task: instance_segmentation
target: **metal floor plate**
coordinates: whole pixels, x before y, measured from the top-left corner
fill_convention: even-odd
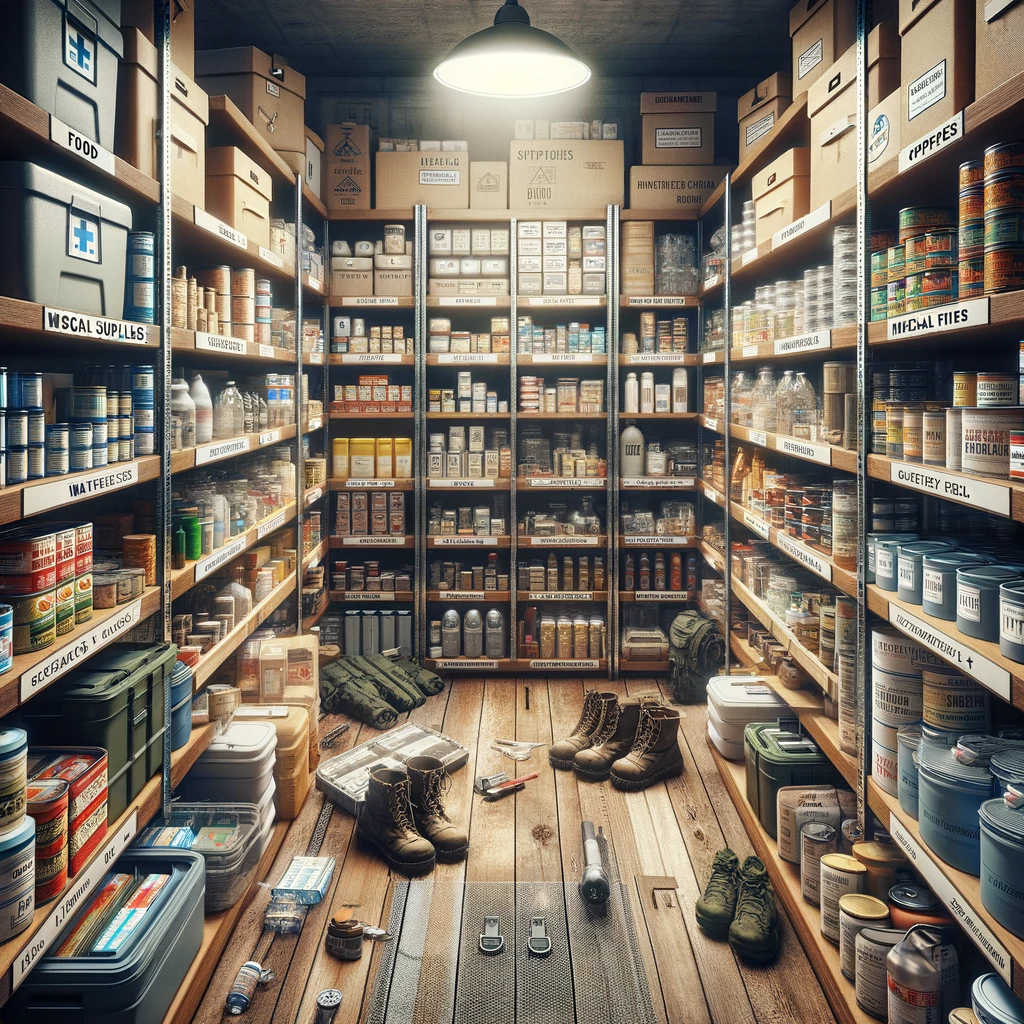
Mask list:
[[[454,1024],[515,1024],[515,1001],[516,979],[514,950],[518,947],[515,907],[515,883],[469,883],[465,884],[459,964]],[[506,946],[501,954],[493,956],[483,955],[479,949],[479,937],[483,929],[483,919],[489,915],[498,915]]]
[[[562,882],[552,883],[521,883],[516,886],[517,941],[516,946],[516,1020],[532,1024],[563,1024],[574,1020],[574,1004],[569,944]],[[531,920],[534,916],[545,917],[546,932],[551,941],[551,953],[544,957],[533,956],[526,947],[531,931]]]

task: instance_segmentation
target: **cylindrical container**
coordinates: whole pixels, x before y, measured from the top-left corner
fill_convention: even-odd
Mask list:
[[[832,825],[822,822],[807,822],[801,829],[801,857],[800,864],[801,892],[804,900],[814,906],[820,906],[820,864],[822,856],[837,852],[838,842],[838,830]]]
[[[124,319],[145,323],[153,323],[155,315],[154,258],[155,235],[151,232],[140,231],[129,231],[127,241],[126,278],[124,300]]]
[[[905,268],[907,275],[921,271],[955,266],[958,258],[958,228],[950,227],[924,233],[908,238],[905,244]]]
[[[145,572],[145,586],[150,587],[156,585],[156,536],[149,534],[134,534],[122,536],[123,560],[124,568],[142,568]]]
[[[240,1015],[246,1012],[251,1005],[252,1001],[262,977],[262,968],[260,964],[254,961],[248,961],[241,966],[229,990],[225,1004],[227,1011],[229,1015]]]
[[[908,882],[901,882],[891,888],[887,897],[892,927],[907,930],[917,924],[928,924],[933,926],[950,928],[955,926],[956,922],[933,891],[925,886]]]
[[[971,998],[973,1013],[977,1015],[973,1021],[957,1021],[956,1024],[1020,1024],[1024,1019],[1024,1002],[994,973],[988,973],[976,978],[971,987]]]
[[[338,480],[346,480],[349,476],[349,438],[345,437],[332,438],[332,451],[331,476]]]
[[[888,953],[886,959],[888,994],[888,1024],[942,1024],[943,979],[942,963],[937,962],[936,952],[944,943],[945,936],[942,930],[928,925],[915,925]]]
[[[889,909],[885,902],[873,897],[857,893],[851,893],[841,897],[839,901],[839,943],[841,972],[852,981],[856,978],[856,937],[865,928],[889,928]]]
[[[886,261],[887,271],[887,283],[902,282],[905,276],[905,247],[902,243],[888,248]]]
[[[956,573],[960,567],[988,564],[989,560],[986,556],[966,552],[948,550],[930,555],[925,555],[922,561],[922,609],[925,613],[953,622],[956,617]]]
[[[998,751],[992,755],[989,767],[993,775],[993,796],[1002,796],[1011,785],[1018,788],[1024,787],[1024,751],[1018,748],[1011,748]]]
[[[909,723],[899,727],[897,734],[897,785],[899,802],[902,810],[916,820],[919,814],[918,803],[918,780],[917,753],[921,739],[921,728],[919,723]]]
[[[0,942],[6,941],[24,930],[32,922],[35,906],[34,896],[35,878],[34,862],[35,858],[35,824],[32,818],[25,816],[18,825],[0,833],[0,891],[5,896],[0,906]]]
[[[994,642],[998,641],[1000,625],[999,609],[1000,603],[999,589],[1002,584],[1022,579],[1021,572],[1009,566],[991,565],[963,567],[957,570],[957,604],[956,625],[960,631],[974,638]]]
[[[954,225],[956,215],[953,210],[944,208],[908,207],[899,211],[899,242],[904,243],[910,238],[919,235],[925,231],[937,228],[950,227]]]
[[[69,784],[63,780],[56,779],[32,782],[27,788],[26,809],[36,826],[35,859],[35,901],[38,906],[57,896],[63,890],[67,880],[69,819]]]
[[[923,578],[923,557],[952,549],[953,543],[945,541],[915,541],[899,546],[897,560],[897,592],[899,597],[915,605],[922,603]]]
[[[886,454],[889,458],[902,460],[904,452],[903,426],[904,418],[904,403],[889,401],[886,407]]]
[[[891,535],[881,535],[874,541],[874,582],[881,589],[896,593],[898,587],[898,552],[901,542],[891,539]]]
[[[919,783],[919,820],[921,836],[934,853],[950,865],[974,875],[978,875],[980,859],[978,813],[981,803],[992,795],[992,775],[987,767],[967,766],[958,762],[949,748],[922,742],[918,751]]]
[[[886,961],[887,953],[906,935],[903,930],[887,928],[865,928],[859,931],[855,939],[855,977],[857,1005],[865,1012],[883,1022],[888,1022],[888,984]]]
[[[970,371],[956,371],[953,375],[953,407],[973,407],[977,405],[977,373]]]
[[[1024,937],[1024,889],[1021,884],[1021,865],[1024,860],[1024,816],[1019,811],[1008,808],[1002,798],[986,800],[979,810],[980,830],[980,885],[982,905],[1001,924],[1018,937]]]
[[[905,312],[909,313],[952,302],[958,296],[958,270],[954,268],[943,268],[912,273],[907,271],[905,287]]]
[[[27,733],[19,728],[0,729],[0,832],[4,832],[19,825],[25,816],[26,806]]]
[[[921,647],[896,630],[887,628],[872,630],[872,774],[880,788],[894,797],[898,794],[897,771],[897,746],[896,737],[899,726],[918,720],[921,716],[922,698],[921,666],[925,653]]]
[[[820,862],[820,930],[822,935],[831,942],[838,944],[840,938],[839,927],[839,900],[847,894],[864,892],[867,878],[867,868],[852,856],[836,853],[823,855]]]
[[[51,645],[56,638],[56,599],[55,590],[51,587],[44,591],[21,595],[11,595],[10,600],[13,611],[13,655],[38,652]]]
[[[964,257],[962,249],[958,267],[958,295],[960,299],[979,297],[985,293],[985,278],[984,274],[985,262],[984,255]],[[980,236],[984,233],[979,223],[976,235]]]
[[[8,377],[8,392],[6,408],[17,409],[42,408],[43,404],[42,372],[9,372]]]
[[[990,726],[990,709],[989,690],[970,677],[944,664],[922,667],[923,691],[923,721],[927,724],[961,734],[970,733],[988,733]]]
[[[10,671],[13,661],[13,608],[8,604],[0,604],[0,674]]]
[[[903,459],[908,462],[919,463],[923,462],[923,407],[911,404],[904,406],[903,435]]]
[[[962,408],[946,408],[946,468],[957,471],[961,470],[962,452]]]
[[[924,409],[922,416],[923,456],[922,460],[924,465],[945,466],[946,441],[945,434],[945,409]]]
[[[1017,405],[1018,393],[1018,386],[1017,375],[1010,373],[988,372],[978,372],[977,377],[976,406],[985,408]]]
[[[1024,429],[1024,406],[996,408],[963,408],[962,413],[961,465],[964,472],[996,477],[1008,478],[1010,467],[1010,431]]]
[[[878,839],[876,829],[876,841],[856,843],[853,849],[853,857],[865,866],[866,872],[864,891],[868,894],[884,900],[887,896],[889,889],[899,881],[898,874],[908,868],[908,863],[900,847],[891,841],[883,842]]]
[[[1001,584],[1000,589],[999,622],[999,641],[1001,654],[1015,661],[1024,663],[1024,579]]]

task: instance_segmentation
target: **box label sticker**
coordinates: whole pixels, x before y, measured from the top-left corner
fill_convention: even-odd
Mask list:
[[[687,354],[679,352],[662,352],[660,353],[632,353],[623,357],[627,364],[631,365],[640,364],[658,364],[685,365],[687,358]]]
[[[133,344],[146,344],[148,338],[147,325],[143,324],[84,314],[59,308],[43,307],[42,315],[44,332],[93,338],[109,341],[115,341]]]
[[[718,418],[704,417],[704,426],[708,429],[715,432],[720,432],[719,423]]]
[[[434,667],[437,669],[447,670],[470,669],[497,669],[499,663],[495,660],[467,659],[457,658],[455,659],[439,659],[434,661]]]
[[[531,659],[528,663],[529,669],[564,670],[589,669],[596,669],[600,667],[600,659],[581,659],[573,660],[553,659],[549,660]]]
[[[571,353],[553,354],[539,353],[532,356],[530,361],[536,365],[570,363],[594,363],[594,355],[591,353]]]
[[[1000,515],[1010,516],[1011,492],[1008,486],[985,482],[966,477],[957,476],[929,468],[925,469],[911,465],[892,462],[890,466],[890,481],[925,493],[952,500]]]
[[[270,95],[276,97],[280,97],[280,86],[276,83],[268,79],[266,82],[266,92]],[[277,113],[271,119],[260,107],[260,113],[267,122],[268,131],[272,131],[276,120]]]
[[[282,258],[271,250],[259,245],[258,250],[260,258],[279,269],[283,269],[284,264]]]
[[[770,112],[752,123],[745,129],[744,140],[744,144],[748,148],[770,132],[774,126],[775,122],[775,112]]]
[[[229,353],[239,355],[246,354],[247,344],[244,339],[227,336],[211,334],[197,331],[195,335],[195,349],[200,350]]]
[[[822,62],[823,58],[823,38],[820,38],[814,43],[798,57],[798,79],[801,79]]]
[[[427,482],[428,487],[443,489],[474,489],[493,488],[495,484],[493,479],[467,479],[445,478],[429,478]]]
[[[714,503],[721,505],[722,501],[721,496],[717,490],[705,484],[703,486],[703,492],[706,498]]]
[[[702,360],[704,364],[712,363],[716,362],[718,352],[704,352]]]
[[[832,580],[832,568],[831,564],[802,544],[788,537],[784,534],[777,532],[775,536],[775,545],[793,558],[829,582]]]
[[[825,330],[808,334],[774,340],[774,355],[784,355],[831,348],[831,330]]]
[[[982,684],[1006,701],[1010,701],[1010,673],[995,663],[929,625],[923,620],[905,611],[897,604],[889,602],[889,621],[907,635]]]
[[[693,542],[693,538],[688,536],[658,535],[624,535],[623,540],[624,544],[628,546],[648,545],[663,546],[690,546]]]
[[[684,307],[690,304],[691,300],[688,296],[631,296],[627,298],[627,305],[631,307]]]
[[[656,149],[669,148],[702,148],[702,129],[698,127],[679,127],[677,128],[660,128],[655,130],[655,145]]]
[[[537,547],[565,547],[598,546],[602,538],[596,535],[574,535],[570,536],[560,536],[542,537],[532,536],[521,538],[520,544],[524,546]]]
[[[868,144],[868,156],[869,164],[876,162],[886,152],[891,136],[891,122],[886,114],[880,112],[871,126]]]
[[[107,837],[105,844],[97,853],[87,868],[75,877],[72,886],[58,902],[48,905],[48,916],[32,934],[12,966],[12,991],[16,990],[41,957],[45,954],[62,932],[72,917],[84,904],[89,893],[96,887],[111,868],[135,836],[138,829],[138,812],[134,809],[121,826]]]
[[[244,233],[233,228],[199,208],[195,206],[193,219],[196,226],[220,237],[231,244],[242,249],[248,249],[248,238]]]
[[[767,447],[767,434],[761,431],[749,430],[749,441],[754,444],[764,447]]]
[[[812,443],[790,437],[776,436],[775,450],[823,465],[831,465],[832,453],[830,446]]]
[[[115,173],[114,155],[74,129],[50,114],[50,139],[62,148],[111,175]]]
[[[340,301],[341,306],[346,307],[375,306],[399,306],[399,296],[357,296],[355,297],[343,297]]]
[[[498,361],[498,353],[440,353],[436,356],[438,365],[455,364],[464,363],[497,365]]]
[[[441,296],[436,299],[438,307],[474,306],[479,307],[497,307],[497,296]]]
[[[684,591],[677,592],[669,591],[635,591],[633,597],[636,602],[686,601],[689,600],[689,593]]]
[[[345,488],[351,488],[384,489],[393,488],[397,485],[394,479],[370,479],[354,478],[346,480],[344,484]]]
[[[272,517],[257,526],[257,539],[260,540],[280,527],[285,523],[287,516],[287,509],[282,509]]]
[[[243,437],[201,446],[195,448],[195,465],[199,466],[246,452],[250,450],[250,440],[248,435]]]
[[[457,186],[461,184],[461,171],[457,169],[444,170],[438,169],[419,169],[419,185],[426,185]]]
[[[258,442],[260,446],[263,446],[279,442],[281,438],[281,433],[279,429],[272,430],[260,433],[258,437]]]
[[[407,539],[403,536],[389,536],[347,536],[342,538],[342,546],[389,546],[404,547]]]
[[[962,139],[964,131],[963,111],[960,111],[935,129],[901,149],[898,160],[898,172],[902,173]]]
[[[96,82],[96,59],[97,43],[93,34],[85,34],[78,26],[65,16],[63,20],[63,59],[67,67],[94,85]]]
[[[971,907],[968,900],[957,890],[931,856],[923,849],[894,813],[890,812],[889,831],[917,870],[976,945],[993,968],[1007,984],[1011,985],[1011,958],[1009,953]]]
[[[966,328],[987,325],[989,321],[989,296],[952,304],[933,307],[916,312],[887,319],[887,339],[893,340],[912,335],[922,335],[954,331]]]
[[[308,507],[322,498],[323,494],[323,489],[320,487],[314,487],[306,493],[304,500],[304,507]]]
[[[448,546],[497,546],[498,540],[497,536],[447,536],[445,537],[439,537],[429,538],[431,546],[439,547]]]
[[[47,687],[70,670],[79,666],[101,648],[110,643],[139,623],[142,618],[142,601],[139,599],[118,608],[115,613],[96,625],[87,633],[75,637],[72,641],[48,654],[45,660],[38,663],[20,677],[20,698],[22,703]]]
[[[814,210],[773,234],[772,239],[772,247],[773,251],[777,249],[830,220],[831,216],[831,199]]]
[[[233,558],[245,551],[248,545],[247,537],[243,535],[221,548],[217,551],[196,563],[194,577],[197,583],[215,571]]]
[[[907,86],[908,120],[912,120],[945,97],[947,80],[946,67],[946,60],[944,59]]]
[[[401,354],[391,353],[367,353],[363,354],[355,353],[342,353],[340,359],[342,364],[370,364],[374,363],[389,364],[401,364],[403,357]]]
[[[761,518],[755,515],[750,510],[743,510],[743,523],[749,528],[759,535],[763,539],[768,540],[770,533],[770,525]]]
[[[23,493],[23,516],[29,516],[134,485],[139,481],[138,462],[125,463],[60,478],[26,487]]]

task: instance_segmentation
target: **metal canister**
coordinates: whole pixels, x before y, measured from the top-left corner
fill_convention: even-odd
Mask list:
[[[851,893],[840,897],[839,904],[840,935],[839,942],[841,972],[852,981],[856,976],[856,937],[865,928],[889,928],[889,909],[885,902],[873,897],[857,893]]]
[[[820,863],[820,933],[831,942],[838,944],[840,938],[839,927],[839,899],[849,893],[863,893],[866,884],[867,868],[854,857],[838,853],[832,853],[822,856]]]
[[[905,288],[905,312],[909,313],[952,302],[958,296],[958,272],[956,268],[944,268],[907,273]]]
[[[886,957],[888,1000],[888,1019],[891,1024],[929,1024],[940,1021],[959,1003],[959,962],[953,941],[955,937],[953,930],[929,924],[918,924],[911,927],[900,941],[889,950]]]
[[[141,231],[132,231],[128,233],[124,309],[124,319],[145,323],[153,323],[155,319],[155,299],[154,266],[155,237],[153,232]]]
[[[976,406],[981,407],[1012,406],[1017,404],[1017,379],[1015,374],[998,372],[978,372],[977,377]]]
[[[903,423],[904,419],[904,406],[902,402],[889,401],[886,408],[886,453],[888,457],[902,460],[904,452]]]
[[[953,470],[960,470],[962,458],[962,408],[946,408],[946,468]]]
[[[905,274],[905,247],[902,243],[891,247],[887,250],[886,257],[887,283],[890,284],[904,280]]]
[[[909,207],[899,211],[899,242],[904,243],[910,238],[918,235],[925,231],[937,228],[950,227],[954,225],[955,212],[948,208]]]
[[[889,951],[907,934],[901,929],[864,927],[855,937],[855,988],[857,1005],[865,1012],[883,1022],[888,1022],[888,983],[886,960]]]
[[[820,906],[820,864],[822,856],[837,852],[838,844],[838,830],[832,825],[822,822],[807,822],[801,829],[801,858],[800,863],[801,893],[804,900],[814,906]]]
[[[909,238],[905,244],[905,269],[907,274],[931,269],[948,268],[956,265],[958,256],[958,245],[957,228],[943,228]]]
[[[1010,466],[1010,431],[1024,429],[1024,406],[995,408],[963,408],[962,414],[961,464],[963,471],[988,476],[1008,478]]]
[[[944,408],[925,408],[922,415],[922,460],[924,465],[945,466],[946,446],[946,417]]]

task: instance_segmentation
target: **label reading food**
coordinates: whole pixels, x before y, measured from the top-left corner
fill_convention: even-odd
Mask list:
[[[774,340],[774,355],[784,355],[819,350],[826,350],[831,348],[831,330],[825,330],[802,335]]]
[[[199,466],[246,452],[250,450],[250,440],[249,435],[229,440],[201,446],[195,448],[195,465]]]
[[[782,533],[776,533],[775,542],[777,547],[830,583],[832,579],[832,567],[830,563],[800,542],[796,541]]]
[[[23,492],[23,516],[29,516],[134,485],[139,481],[139,464],[134,461],[96,470],[71,475],[43,483],[27,486]]]
[[[790,437],[776,436],[776,450],[810,461],[823,465],[831,465],[831,450],[830,446],[813,443]]]
[[[248,238],[244,233],[233,228],[198,207],[194,207],[194,222],[196,226],[220,237],[231,244],[242,249],[248,249]]]
[[[955,331],[970,327],[982,326],[989,324],[989,297],[984,297],[947,305],[939,306],[892,318],[887,320],[887,336],[889,340],[895,340],[903,337]]]
[[[242,535],[205,558],[196,563],[194,576],[196,583],[215,571],[245,550],[248,545],[246,536]]]
[[[257,539],[262,539],[266,536],[279,528],[285,523],[287,516],[287,510],[282,509],[272,517],[258,525],[257,530]]]
[[[453,546],[489,546],[496,547],[499,539],[495,536],[448,536],[446,537],[436,537],[430,538],[431,545],[436,547]]]
[[[743,523],[749,528],[766,540],[769,538],[770,530],[770,525],[761,518],[755,515],[748,510],[743,510]]]
[[[827,202],[773,234],[772,239],[772,247],[773,251],[792,241],[811,230],[829,221],[831,217],[831,200]]]
[[[44,332],[93,338],[101,340],[134,344],[146,344],[148,338],[147,325],[143,324],[84,314],[59,308],[44,307],[42,311]]]
[[[195,335],[195,349],[200,350],[229,353],[243,356],[247,350],[247,344],[244,339],[227,336],[211,334],[197,331]]]
[[[946,60],[944,59],[909,84],[907,88],[908,120],[912,120],[945,97],[947,84],[946,65]]]
[[[479,364],[498,364],[498,353],[441,353],[437,355],[437,363],[440,365],[466,363]]]
[[[50,137],[53,142],[69,152],[111,175],[115,173],[114,155],[74,129],[50,114]]]
[[[823,59],[823,38],[819,38],[812,45],[799,55],[797,64],[798,72],[798,79],[804,78],[807,74],[821,63]]]
[[[272,251],[260,245],[258,251],[260,258],[279,269],[283,269],[284,264],[282,258]]]
[[[1008,486],[991,483],[951,474],[932,469],[925,469],[893,461],[890,465],[890,481],[924,493],[931,494],[1003,516],[1009,516],[1011,509],[1011,492]]]
[[[901,149],[898,159],[898,172],[902,173],[956,143],[963,137],[964,131],[963,111],[960,111],[935,129]]]

